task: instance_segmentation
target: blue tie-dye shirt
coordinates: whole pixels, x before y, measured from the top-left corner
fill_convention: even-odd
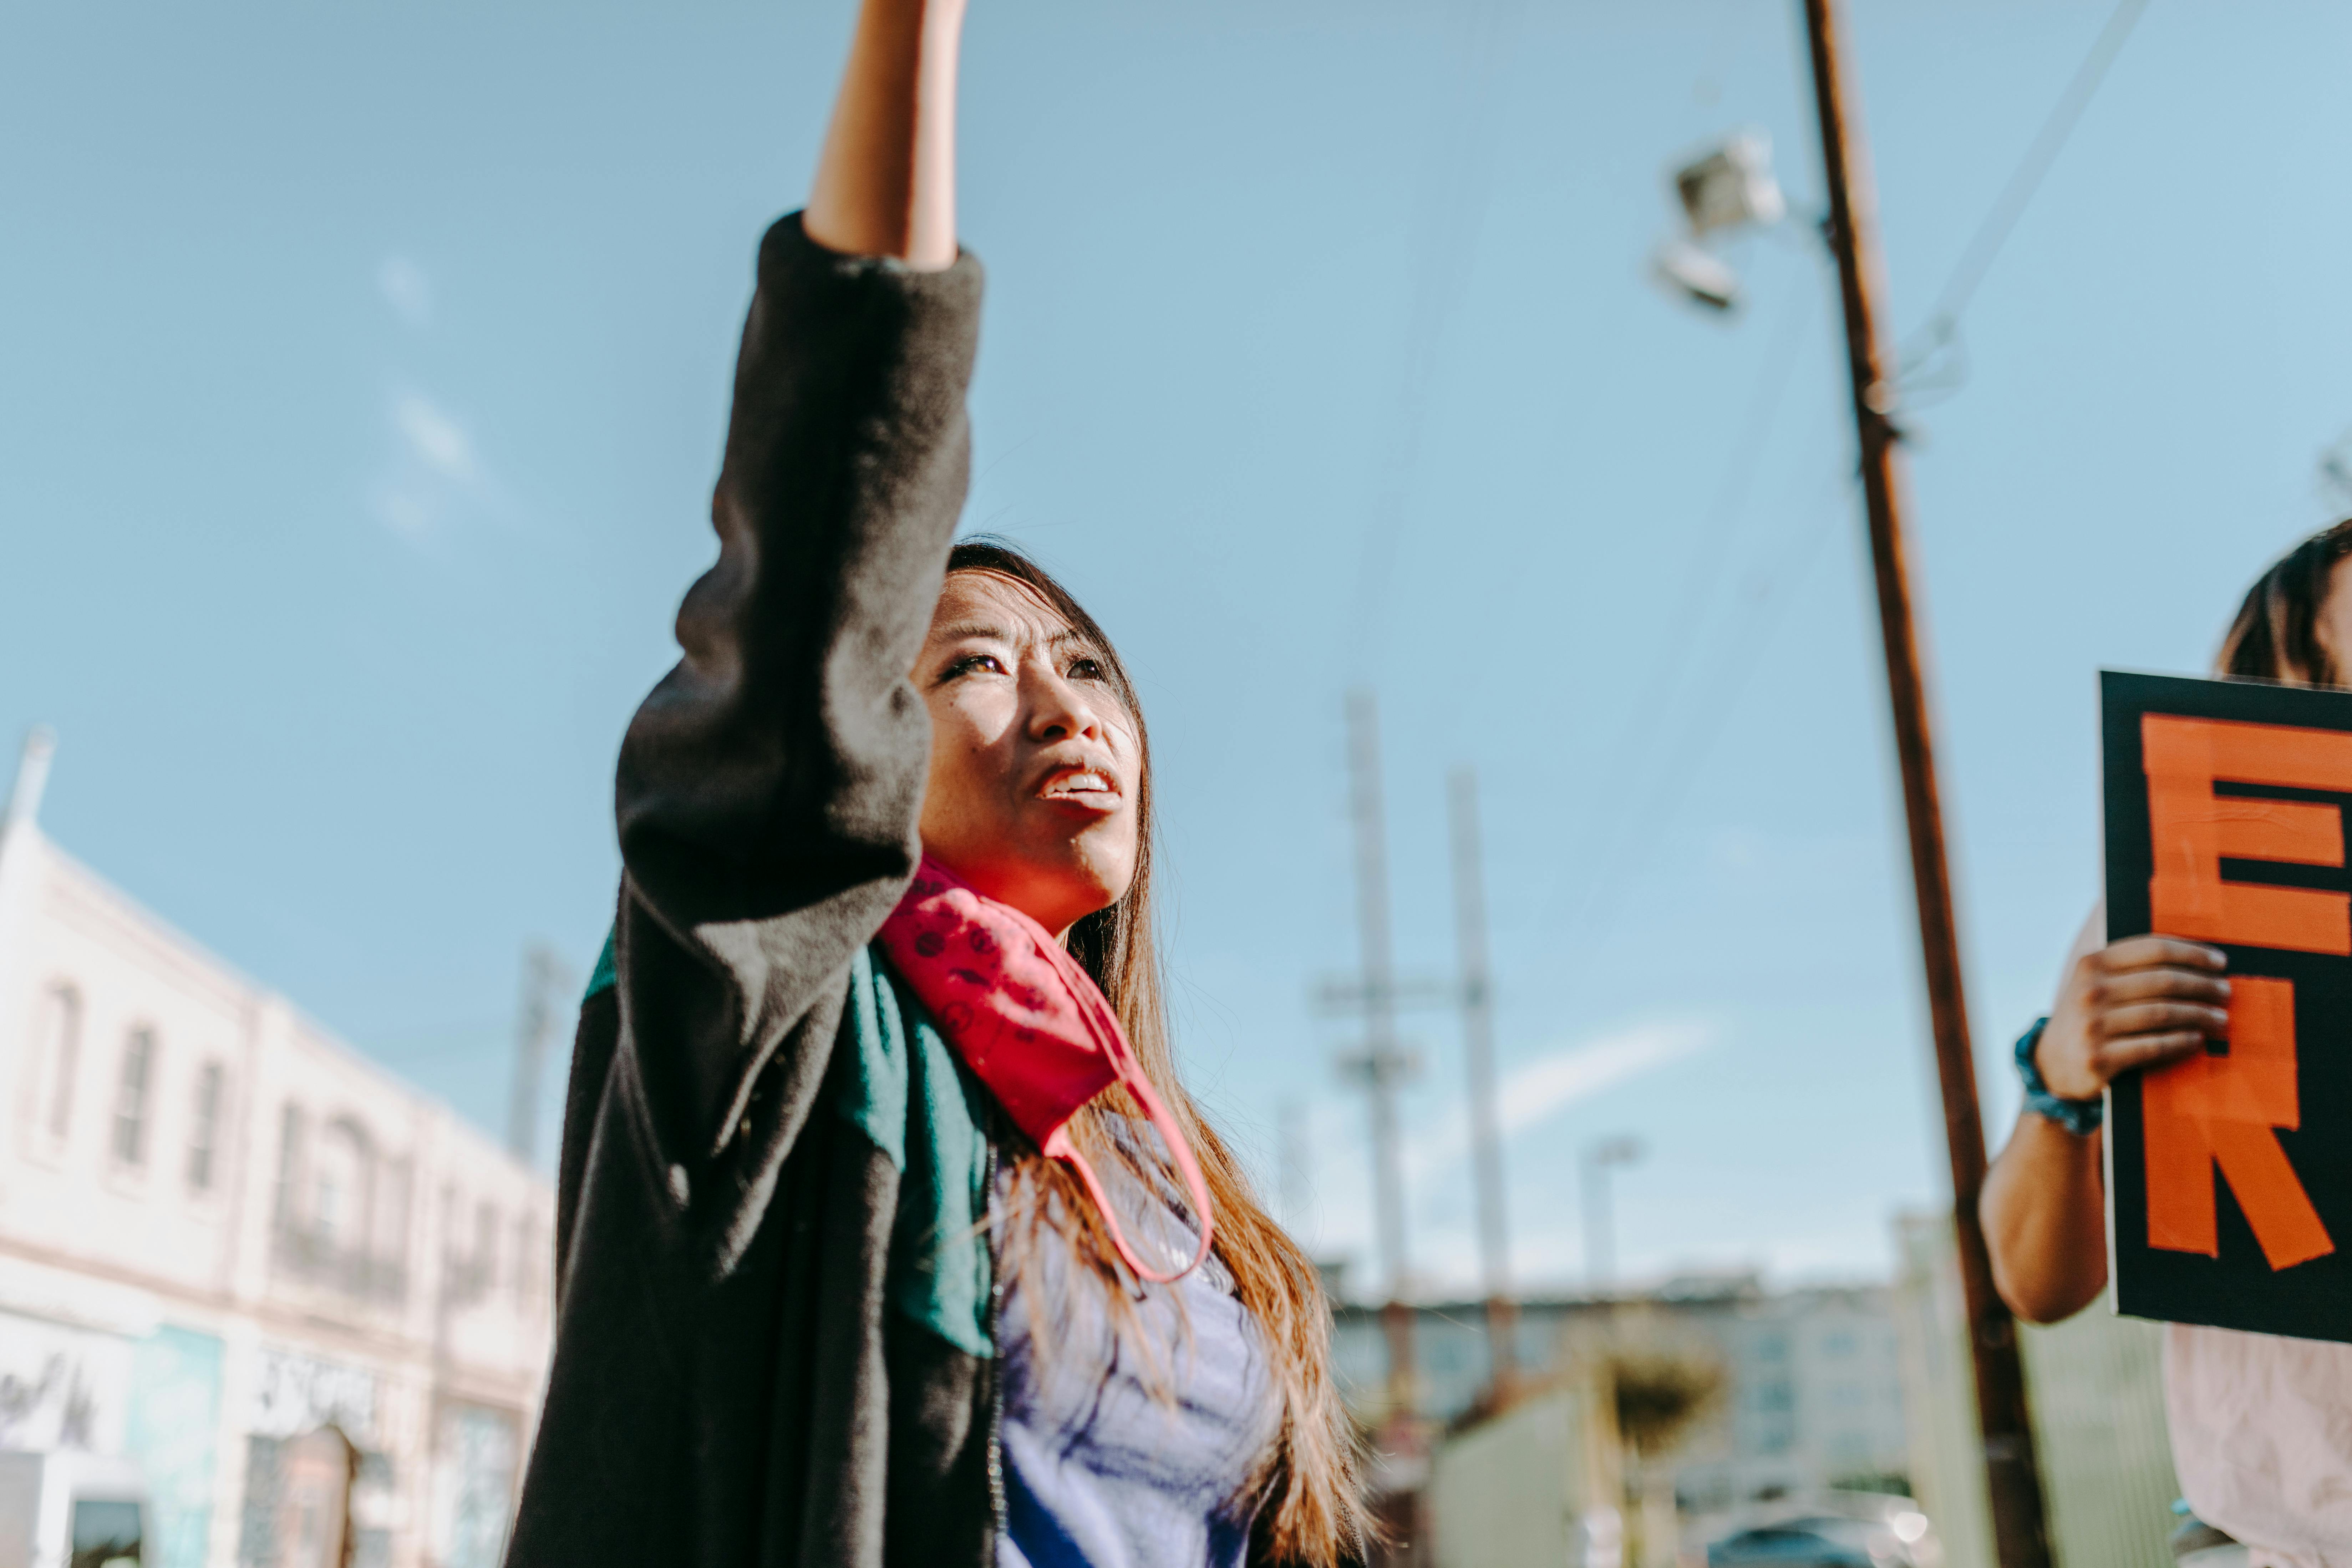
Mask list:
[[[1214,1257],[1173,1286],[1147,1286],[1134,1301],[1139,1330],[1114,1336],[1102,1285],[1048,1226],[1024,1278],[1008,1281],[997,1325],[1005,1376],[1001,1434],[1008,1525],[998,1544],[1001,1568],[1242,1568],[1257,1501],[1249,1490],[1279,1429],[1280,1410],[1260,1331],[1234,1297],[1231,1279]],[[1189,1258],[1197,1233],[1165,1203],[1130,1219],[1120,1204],[1130,1235],[1159,1229],[1164,1249]],[[1104,1173],[1114,1195],[1135,1190]]]

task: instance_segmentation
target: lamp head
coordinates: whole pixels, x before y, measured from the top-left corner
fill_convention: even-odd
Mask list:
[[[1671,180],[1685,222],[1685,235],[1663,243],[1651,258],[1654,276],[1683,297],[1716,312],[1727,312],[1737,308],[1742,295],[1737,272],[1705,245],[1709,236],[1776,224],[1786,215],[1785,203],[1771,169],[1769,142],[1761,132],[1743,131],[1675,171]]]
[[[1715,231],[1778,223],[1785,214],[1785,203],[1771,169],[1769,140],[1759,132],[1742,132],[1676,172],[1673,180],[1693,238],[1702,237]]]
[[[1715,311],[1728,312],[1738,307],[1741,297],[1738,277],[1727,262],[1687,240],[1677,238],[1663,242],[1652,256],[1652,272],[1656,279],[1692,301]]]

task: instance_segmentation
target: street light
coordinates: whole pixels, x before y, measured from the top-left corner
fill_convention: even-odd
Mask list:
[[[2019,1335],[1994,1283],[1978,1205],[1988,1163],[1971,1049],[1924,664],[1911,582],[1900,430],[1891,416],[1897,405],[1897,366],[1879,336],[1886,284],[1878,247],[1875,208],[1844,29],[1843,0],[1804,0],[1803,10],[1826,185],[1822,231],[1837,262],[1861,485],[1867,520],[1895,754],[1899,763],[1926,990],[1935,1047],[1951,1178],[1955,1242],[1995,1556],[2002,1568],[2048,1568],[2052,1562]],[[1777,199],[1760,206],[1749,193],[1769,166],[1726,143],[1719,166],[1701,158],[1676,178],[1692,239],[1738,225],[1741,206],[1781,216]],[[1717,278],[1710,293],[1685,292],[1720,310],[1727,295]],[[1991,250],[1979,261],[1972,241],[1968,287],[1972,289]],[[1943,331],[1967,293],[1948,289]],[[1999,237],[2011,218],[1979,232]],[[2127,7],[2116,14],[2126,23],[2138,12]]]
[[[1674,173],[1672,183],[1683,212],[1686,233],[1663,242],[1652,257],[1655,277],[1692,301],[1721,313],[1735,309],[1740,299],[1739,279],[1732,268],[1708,247],[1708,237],[1775,225],[1786,215],[1785,203],[1771,169],[1769,141],[1759,132],[1742,132]]]
[[[1582,1154],[1580,1187],[1585,1207],[1584,1234],[1589,1289],[1597,1296],[1611,1288],[1614,1269],[1613,1217],[1610,1198],[1608,1172],[1611,1167],[1633,1163],[1643,1156],[1646,1148],[1638,1138],[1621,1135],[1589,1143]]]

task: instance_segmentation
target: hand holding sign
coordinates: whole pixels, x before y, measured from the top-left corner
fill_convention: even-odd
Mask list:
[[[2352,1126],[2352,1058],[2316,1046],[2352,1030],[2352,879],[2346,864],[2343,809],[2352,802],[2352,693],[2235,681],[2195,681],[2108,674],[2105,678],[2109,935],[2105,962],[2128,951],[2153,961],[2128,971],[2105,967],[2085,981],[2088,1024],[2046,1045],[2039,1062],[2054,1092],[2074,1096],[2105,1067],[2113,1083],[2108,1185],[2117,1309],[2136,1314],[2313,1338],[2352,1339],[2347,1270],[2335,1238],[2352,1232],[2352,1166],[2342,1138],[2305,1134]],[[2218,969],[2188,957],[2205,951],[2188,937],[2228,949],[2227,1026],[2214,1029],[2210,1002],[2168,969]],[[2194,1029],[2211,1037],[2201,1050],[2164,1037]]]
[[[2227,1036],[2230,983],[2222,977],[2227,955],[2210,946],[2163,936],[2137,936],[2116,942],[2082,958],[2069,973],[2036,1051],[2036,1066],[2051,1092],[2066,1100],[2095,1100],[2119,1074],[2203,1051],[2208,1039]]]

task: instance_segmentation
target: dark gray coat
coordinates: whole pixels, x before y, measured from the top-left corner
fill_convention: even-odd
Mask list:
[[[905,676],[920,648],[968,482],[965,395],[976,348],[982,270],[968,256],[944,273],[842,257],[811,244],[793,216],[763,240],[713,517],[720,556],[686,596],[676,627],[685,656],[638,710],[623,744],[616,794],[624,875],[616,920],[617,983],[584,1006],[568,1095],[559,1194],[559,1299],[553,1368],[507,1562],[518,1568],[985,1565],[992,1556],[994,1367],[886,1310],[884,1288],[900,1175],[889,1159],[837,1116],[814,1114],[850,1053],[836,1049],[851,963],[897,902],[915,866],[929,718]]]

